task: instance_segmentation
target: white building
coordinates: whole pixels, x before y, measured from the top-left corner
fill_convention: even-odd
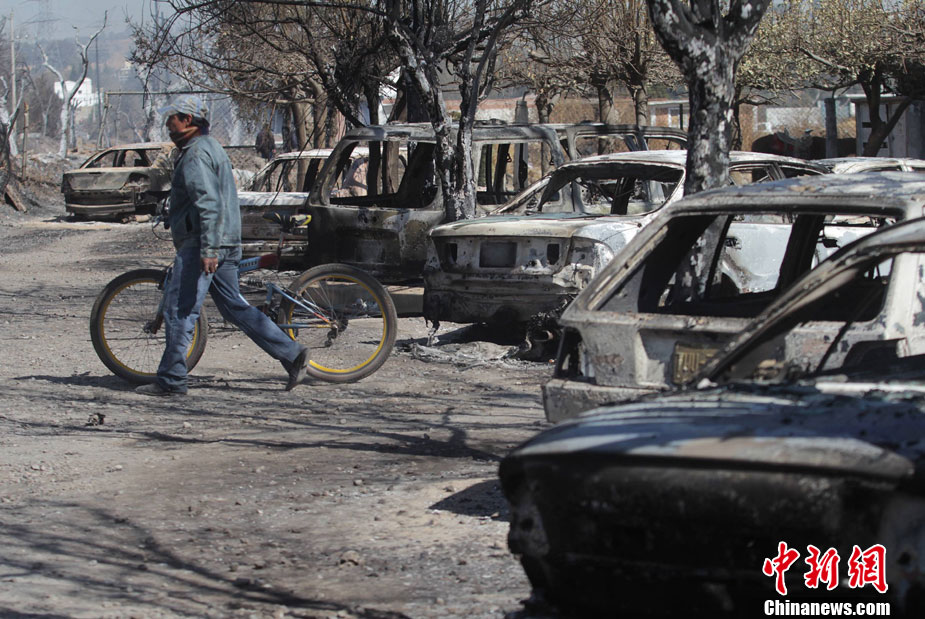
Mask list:
[[[95,106],[98,101],[98,95],[93,89],[91,78],[85,78],[77,92],[75,94],[72,103],[78,108]],[[54,83],[54,91],[57,97],[63,100],[65,95],[62,91],[60,82]],[[76,81],[65,80],[65,87],[68,92],[74,88]]]

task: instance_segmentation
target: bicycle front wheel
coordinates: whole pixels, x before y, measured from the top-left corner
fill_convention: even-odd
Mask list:
[[[362,270],[344,264],[326,264],[309,269],[294,279],[288,291],[298,302],[283,299],[278,319],[279,325],[292,337],[309,349],[306,371],[312,377],[331,382],[343,383],[357,381],[376,371],[387,359],[393,347],[397,330],[397,316],[394,304],[387,290],[374,278]]]
[[[149,383],[155,380],[157,368],[166,345],[162,316],[159,310],[163,293],[165,270],[153,269],[139,269],[122,274],[110,282],[99,294],[92,308],[90,319],[90,335],[96,353],[105,366],[116,375],[130,382],[140,384]],[[204,353],[207,336],[207,320],[203,309],[196,324],[186,360],[189,370],[194,367]]]

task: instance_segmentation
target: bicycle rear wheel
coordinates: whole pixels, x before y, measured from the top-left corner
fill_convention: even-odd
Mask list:
[[[397,315],[393,302],[386,289],[374,278],[362,270],[344,264],[326,264],[307,270],[293,280],[288,292],[301,302],[296,303],[283,299],[278,319],[280,326],[309,350],[306,371],[312,377],[331,382],[343,383],[357,381],[376,371],[387,359],[393,347],[397,330]]]
[[[92,308],[90,319],[90,335],[96,353],[105,366],[116,375],[130,382],[140,384],[153,382],[166,342],[163,326],[162,316],[159,311],[163,290],[165,271],[158,269],[138,269],[122,274],[107,284],[98,296]],[[187,368],[192,369],[203,355],[207,338],[207,320],[203,308],[194,329],[193,338],[187,353]]]

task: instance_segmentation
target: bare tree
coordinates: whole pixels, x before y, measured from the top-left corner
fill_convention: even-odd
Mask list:
[[[582,53],[573,59],[572,64],[583,71],[600,92],[610,84],[619,84],[629,92],[633,100],[635,124],[648,125],[648,86],[653,81],[663,84],[680,81],[680,77],[675,67],[660,45],[649,21],[646,0],[584,0],[576,6],[584,27],[575,31],[580,33]]]
[[[190,86],[231,95],[242,109],[257,114],[267,107],[288,106],[300,143],[322,145],[329,137],[322,134],[330,103],[353,125],[381,121],[375,115],[378,107],[369,103],[372,98],[378,103],[379,88],[399,62],[386,42],[381,20],[373,11],[373,3],[249,2],[170,0],[162,3],[174,9],[172,15],[134,27],[135,48],[130,60],[148,69],[160,67],[179,77]],[[373,115],[369,120],[360,116],[364,102]]]
[[[7,170],[10,170],[9,157],[17,154],[17,148],[14,136],[15,123],[17,118],[25,90],[21,89],[15,101],[12,98],[12,89],[7,79],[9,75],[7,68],[9,64],[9,57],[4,51],[0,56],[6,61],[3,66],[3,70],[0,74],[0,155]],[[6,30],[7,21],[5,17],[0,17],[0,39]],[[6,178],[4,175],[3,188],[5,189]]]
[[[24,81],[28,84],[28,91],[27,100],[30,110],[38,110],[41,117],[41,134],[46,136],[51,135],[56,135],[59,130],[59,119],[54,116],[52,112],[56,111],[59,100],[54,91],[54,81],[47,73],[40,74],[37,79],[32,76],[31,71],[23,74]]]
[[[437,174],[442,191],[447,220],[471,218],[475,212],[475,175],[472,156],[472,131],[478,104],[492,88],[499,43],[506,31],[527,13],[538,0],[470,0],[466,2],[455,2],[451,0],[428,0],[407,4],[401,0],[384,0],[386,27],[410,83],[425,108],[436,135],[435,151]],[[455,139],[452,130],[452,119],[443,94],[441,70],[449,66],[460,93],[460,114]]]
[[[880,0],[822,0],[811,3],[790,0],[784,4],[771,10],[771,14],[777,25],[777,37],[782,43],[779,64],[788,66],[795,73],[794,80],[801,86],[833,91],[859,85],[863,90],[870,114],[871,135],[863,150],[865,155],[875,155],[913,98],[923,95],[921,74],[925,53],[925,19],[921,2],[884,2]],[[884,118],[881,111],[882,97],[890,93],[902,95],[890,118]]]
[[[559,98],[578,91],[578,81],[575,75],[562,69],[561,64],[556,61],[568,55],[565,51],[573,42],[573,37],[562,37],[559,32],[548,29],[543,23],[532,23],[522,29],[523,35],[502,52],[498,75],[499,83],[504,86],[524,86],[535,95],[534,104],[539,122],[550,122],[551,114],[556,102]]]
[[[81,44],[77,35],[75,35],[75,43],[77,47],[80,64],[80,76],[69,89],[62,73],[56,68],[50,64],[48,57],[41,45],[37,46],[43,58],[43,66],[55,75],[60,86],[63,99],[60,115],[61,135],[58,156],[63,159],[67,156],[68,143],[73,136],[73,122],[72,118],[75,108],[73,104],[74,97],[83,83],[87,75],[89,64],[88,50],[93,42],[105,28],[108,14],[104,12],[103,23],[99,29],[91,36],[85,44]]]
[[[742,147],[742,132],[740,118],[740,109],[742,105],[762,106],[771,104],[779,100],[781,95],[802,88],[804,81],[793,63],[785,61],[789,54],[785,24],[781,23],[779,10],[771,4],[764,16],[754,38],[737,69],[735,79],[735,97],[733,106],[734,128],[732,146],[737,149]]]
[[[734,128],[733,110],[736,68],[752,39],[770,0],[731,0],[725,13],[722,3],[711,0],[692,0],[689,4],[683,0],[648,0],[651,20],[660,41],[669,55],[679,67],[687,83],[689,93],[690,117],[687,158],[686,195],[728,184],[729,150]]]
[[[157,29],[138,33],[134,60],[144,63],[165,63],[190,82],[213,88],[219,83],[240,96],[267,101],[276,97],[289,102],[300,96],[314,100],[316,132],[319,125],[319,99],[323,94],[353,125],[370,122],[358,113],[364,100],[372,121],[381,85],[395,85],[412,90],[435,130],[438,175],[449,219],[473,216],[475,208],[475,181],[471,153],[471,134],[478,102],[491,90],[497,53],[511,26],[544,0],[367,0],[323,2],[311,0],[260,0],[244,3],[221,0],[168,0],[176,12]],[[457,84],[461,97],[459,124],[454,138],[451,115],[443,95],[447,74]],[[388,77],[400,65],[404,77],[400,84],[392,84]]]

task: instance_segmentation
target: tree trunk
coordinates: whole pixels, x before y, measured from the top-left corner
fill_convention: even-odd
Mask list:
[[[324,131],[324,135],[323,148],[331,148],[339,138],[338,121],[338,113],[331,99],[328,96],[325,100],[326,105]]]
[[[369,163],[367,169],[367,191],[368,195],[379,195],[384,180],[381,173],[382,163],[382,154],[377,146],[370,149],[369,156]],[[379,117],[379,105],[378,86],[366,88],[364,94],[369,115],[369,124],[372,126],[380,125],[381,121]]]
[[[460,125],[454,157],[456,161],[456,188],[459,204],[454,207],[454,212],[457,218],[468,219],[475,217],[476,197],[476,182],[472,151],[472,126],[467,124],[466,128]]]
[[[688,80],[690,108],[689,129],[689,140],[687,156],[687,176],[685,182],[685,196],[707,189],[728,185],[729,151],[734,124],[731,104],[734,98],[733,73],[729,62],[724,63],[720,55],[712,70]]]
[[[648,94],[644,84],[639,84],[632,87],[632,92],[635,116],[635,124],[644,126],[649,124],[648,105]]]
[[[734,80],[736,67],[754,35],[770,0],[739,0],[728,5],[729,14],[723,15],[724,4],[707,0],[648,0],[650,18],[659,41],[681,70],[688,84],[690,109],[685,190],[687,195],[728,184],[729,149],[734,128],[733,107],[735,96]]]
[[[836,103],[833,95],[824,100],[825,120],[825,157],[832,158],[838,156],[838,132],[836,110]]]
[[[60,123],[61,131],[58,156],[63,159],[65,159],[67,155],[68,131],[70,124],[70,109],[69,98],[66,97],[62,104],[62,107],[60,113]],[[62,81],[62,92],[66,93],[66,89],[64,89],[64,84]]]
[[[408,122],[429,122],[430,118],[426,106],[422,100],[420,93],[412,84],[410,79],[405,71],[403,71],[401,81],[405,86],[404,94],[405,120]]]
[[[875,78],[867,83],[862,83],[868,107],[871,132],[866,143],[863,148],[862,156],[877,156],[882,145],[896,125],[912,101],[909,97],[900,101],[889,118],[883,120],[880,114],[881,96],[881,87],[879,78]]]
[[[553,105],[546,91],[536,93],[535,105],[537,112],[538,122],[542,124],[549,124]],[[549,172],[551,167],[550,163],[552,156],[549,145],[544,142],[541,148],[541,168],[542,176],[544,176]]]
[[[461,218],[465,218],[468,211],[474,212],[474,190],[472,194],[472,208],[465,204],[465,190],[455,176],[465,169],[464,165],[456,165],[458,157],[456,150],[456,142],[464,143],[463,139],[454,142],[451,129],[451,122],[440,86],[439,73],[430,56],[423,56],[416,53],[397,25],[391,25],[391,35],[403,64],[409,90],[405,93],[407,100],[409,121],[412,115],[412,102],[416,96],[424,105],[435,134],[435,146],[434,159],[436,164],[434,172],[442,196],[445,221],[455,221]],[[464,127],[465,123],[461,121],[459,131],[465,133]],[[471,155],[469,165],[471,169]],[[410,90],[416,91],[413,95]],[[469,138],[471,145],[471,132]]]
[[[312,107],[312,138],[311,143],[314,148],[318,148],[323,147],[325,138],[324,134],[327,121],[327,98],[321,85],[313,80],[311,84],[313,101],[311,105]]]
[[[5,145],[2,151],[16,157],[18,153],[15,140],[15,132],[14,128],[15,122],[11,118],[11,114],[7,111],[5,98],[0,101],[0,131],[3,131]]]
[[[292,117],[293,127],[297,137],[299,148],[306,148],[309,142],[309,130],[307,125],[307,121],[309,116],[308,104],[300,102],[290,102],[290,112]]]
[[[618,120],[612,94],[610,90],[606,84],[601,84],[596,87],[598,98],[598,113],[600,122],[611,124],[615,124]]]
[[[69,143],[69,147],[73,150],[77,150],[76,123],[76,106],[71,107],[69,118],[69,129],[68,133]]]

